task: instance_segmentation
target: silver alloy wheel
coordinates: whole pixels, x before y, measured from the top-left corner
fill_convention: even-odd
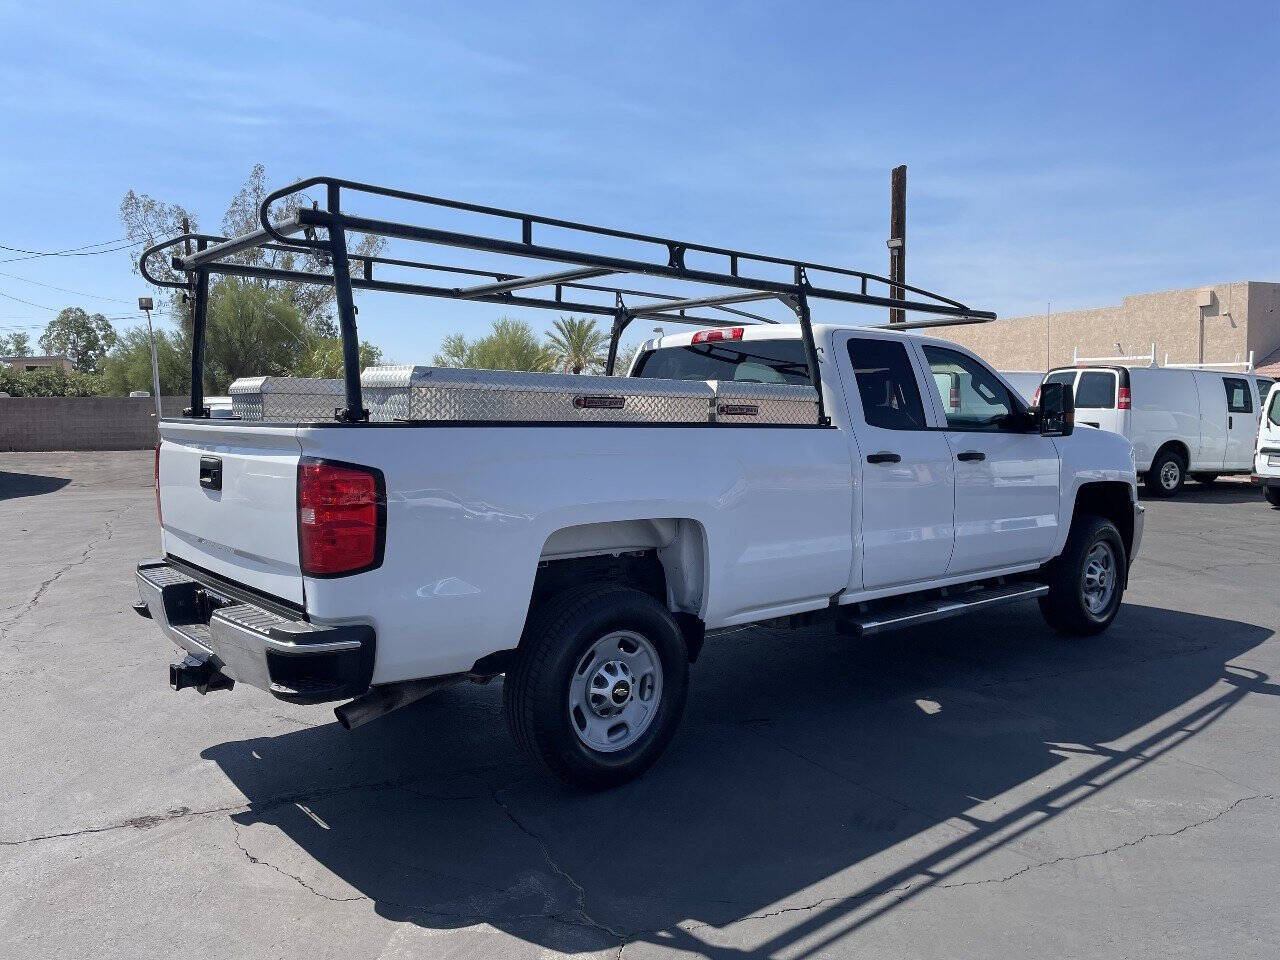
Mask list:
[[[1176,489],[1180,480],[1181,473],[1181,469],[1176,460],[1170,459],[1163,464],[1160,471],[1159,478],[1161,485],[1165,490],[1172,491]]]
[[[1118,574],[1117,569],[1116,555],[1110,543],[1098,540],[1091,548],[1086,558],[1081,587],[1083,600],[1089,612],[1095,616],[1102,616],[1108,608],[1115,593]]]
[[[580,658],[569,686],[568,705],[570,723],[581,742],[590,749],[606,753],[619,751],[633,745],[649,728],[657,714],[662,694],[662,664],[655,647],[643,635],[630,631],[614,631],[596,641]]]

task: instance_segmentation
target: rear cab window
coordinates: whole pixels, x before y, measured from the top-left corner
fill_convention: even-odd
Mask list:
[[[848,350],[863,410],[864,421],[869,426],[893,430],[922,430],[926,428],[922,401],[915,372],[904,344],[900,341],[865,338],[851,338],[848,342]]]
[[[714,380],[810,386],[811,381],[803,343],[797,339],[720,341],[659,348],[642,354],[631,376],[641,378],[685,380]]]

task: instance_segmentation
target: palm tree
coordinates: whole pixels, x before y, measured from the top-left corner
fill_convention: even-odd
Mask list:
[[[584,371],[593,372],[602,368],[606,361],[607,335],[598,328],[595,319],[568,317],[560,317],[555,321],[551,332],[547,334],[548,343],[562,370],[580,375]]]

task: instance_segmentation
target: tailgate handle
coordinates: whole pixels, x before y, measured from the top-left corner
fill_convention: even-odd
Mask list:
[[[202,488],[221,491],[222,487],[222,472],[223,466],[221,458],[209,456],[201,456],[199,466],[199,482]]]

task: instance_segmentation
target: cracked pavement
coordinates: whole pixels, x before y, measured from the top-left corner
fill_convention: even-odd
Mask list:
[[[15,958],[531,957],[564,954],[588,957],[1273,957],[1279,929],[1274,892],[1280,885],[1280,647],[1277,643],[1280,518],[1248,486],[1229,482],[1150,504],[1145,542],[1121,616],[1107,636],[1079,642],[1053,638],[1033,608],[1011,608],[855,645],[827,630],[742,629],[712,640],[695,668],[685,722],[663,761],[638,783],[593,796],[562,788],[515,751],[500,717],[501,685],[457,687],[347,734],[324,707],[294,707],[245,688],[206,697],[167,690],[165,671],[174,651],[154,627],[131,612],[133,564],[157,551],[148,451],[111,454],[0,454],[0,692],[10,721],[1,727],[0,956]]]

